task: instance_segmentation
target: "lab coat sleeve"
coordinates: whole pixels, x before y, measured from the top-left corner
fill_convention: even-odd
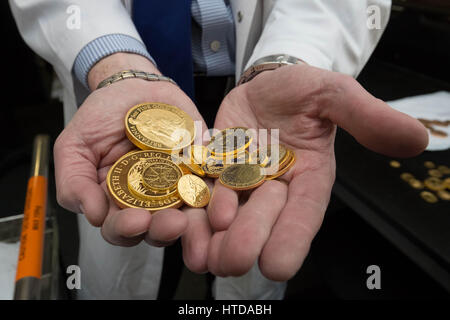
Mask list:
[[[80,50],[93,40],[109,34],[120,34],[127,35],[136,39],[142,41],[135,27],[127,10],[121,0],[9,0],[11,9],[20,32],[26,43],[38,54],[53,65],[58,70],[65,70],[70,73],[76,57]]]
[[[287,54],[301,59],[310,65],[347,74],[356,77],[362,69],[372,53],[382,34],[389,20],[391,0],[274,0],[273,6],[259,40],[247,64],[246,69],[258,59],[273,54]]]

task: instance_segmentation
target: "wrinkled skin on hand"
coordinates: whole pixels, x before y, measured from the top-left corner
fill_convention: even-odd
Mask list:
[[[405,157],[417,155],[425,149],[428,141],[427,132],[420,122],[391,108],[381,100],[375,98],[366,91],[351,77],[303,65],[281,67],[277,70],[263,72],[249,82],[234,89],[225,98],[216,117],[215,125],[217,129],[240,126],[256,129],[263,128],[279,129],[279,141],[296,151],[297,160],[294,166],[278,180],[268,181],[251,193],[246,202],[239,201],[239,194],[216,181],[213,194],[207,211],[214,233],[209,246],[208,269],[218,276],[238,276],[246,273],[257,260],[262,273],[269,279],[283,281],[290,279],[297,272],[308,252],[311,243],[321,224],[328,204],[335,175],[334,142],[337,124],[348,132],[360,143],[371,150],[394,157]]]
[[[107,173],[112,164],[120,157],[129,151],[136,148],[125,136],[124,118],[127,112],[132,106],[145,102],[161,102],[177,106],[186,112],[195,120],[203,121],[194,104],[178,87],[167,82],[150,82],[138,79],[127,79],[92,92],[88,97],[56,141],[54,149],[55,169],[58,202],[64,207],[74,212],[83,213],[92,225],[100,227],[104,239],[115,245],[126,246],[133,246],[144,240],[152,245],[161,246],[170,244],[183,234],[183,247],[185,262],[190,269],[197,272],[206,272],[207,247],[211,234],[205,210],[188,208],[182,210],[166,209],[152,215],[142,209],[120,209],[111,199],[105,183]],[[207,129],[203,122],[203,130]]]

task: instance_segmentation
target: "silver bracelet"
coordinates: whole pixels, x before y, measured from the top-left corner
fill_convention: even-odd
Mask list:
[[[111,76],[100,82],[96,89],[99,89],[105,87],[111,84],[125,79],[136,78],[145,80],[150,81],[166,81],[176,85],[178,84],[170,78],[165,76],[147,72],[135,70],[125,70],[114,74]]]

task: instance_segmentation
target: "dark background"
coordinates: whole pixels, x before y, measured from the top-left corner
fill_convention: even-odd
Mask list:
[[[323,226],[313,243],[310,253],[298,275],[289,282],[286,299],[371,299],[450,298],[442,283],[450,278],[436,276],[425,263],[420,263],[384,232],[383,228],[366,219],[358,203],[366,204],[385,221],[426,252],[441,268],[450,272],[449,260],[450,240],[441,233],[450,226],[450,204],[441,201],[437,206],[424,205],[415,193],[404,187],[389,164],[390,159],[377,155],[357,145],[351,137],[340,131],[336,140],[337,184]],[[37,133],[49,133],[54,141],[63,127],[63,112],[61,102],[51,98],[51,88],[54,75],[52,67],[33,53],[21,39],[11,15],[7,1],[0,1],[0,10],[4,49],[0,51],[3,72],[1,120],[0,133],[3,138],[0,159],[0,192],[3,206],[0,217],[22,213],[29,170],[32,140]],[[450,9],[447,1],[416,1],[394,1],[391,20],[379,45],[358,80],[369,92],[382,99],[386,100],[450,89]],[[183,268],[180,286],[176,281],[182,262],[176,258],[178,246],[170,248],[171,253],[166,255],[164,279],[166,289],[160,293],[160,298],[172,298],[176,287],[175,299],[201,299],[207,296],[207,277],[195,275]],[[63,271],[69,264],[76,264],[78,239],[75,215],[57,206],[54,195],[54,183],[50,183],[50,212],[56,215],[60,230],[60,262]],[[418,158],[404,161],[402,165],[419,172],[424,159],[450,166],[450,153],[445,151],[433,153],[426,152]],[[366,285],[366,267],[372,264],[379,265],[382,271],[382,290],[367,290]],[[73,298],[72,292],[62,292],[62,298]],[[351,197],[344,196],[339,187],[349,190]],[[433,217],[430,224],[427,215]]]

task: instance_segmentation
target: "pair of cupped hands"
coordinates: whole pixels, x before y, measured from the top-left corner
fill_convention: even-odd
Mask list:
[[[205,208],[164,209],[152,215],[142,209],[119,209],[109,195],[105,182],[108,170],[118,158],[135,148],[125,135],[124,118],[130,107],[143,102],[161,102],[177,106],[186,112],[195,120],[203,120],[195,105],[181,89],[167,82],[151,82],[139,79],[126,79],[92,92],[57,139],[54,148],[55,170],[58,202],[67,209],[84,215],[91,224],[100,228],[105,240],[117,246],[133,246],[143,241],[155,246],[167,246],[181,236],[185,266],[194,272],[200,273],[209,271],[218,276],[237,276],[245,274],[258,261],[260,269],[265,277],[278,281],[288,280],[298,271],[309,250],[311,242],[320,227],[328,204],[335,175],[334,141],[337,125],[347,131],[362,145],[374,151],[393,157],[407,157],[417,155],[425,149],[428,139],[426,130],[419,121],[393,109],[367,92],[352,77],[304,65],[292,65],[261,73],[250,81],[233,89],[224,99],[217,114],[214,127],[218,129],[240,126],[255,129],[279,129],[279,141],[296,152],[297,161],[294,166],[278,180],[267,181],[255,190],[243,202],[237,192],[215,182],[209,205]],[[118,71],[130,69],[159,73],[153,64],[143,57],[131,54],[116,54],[102,60],[90,70],[88,79],[91,89],[95,89],[99,82]]]

